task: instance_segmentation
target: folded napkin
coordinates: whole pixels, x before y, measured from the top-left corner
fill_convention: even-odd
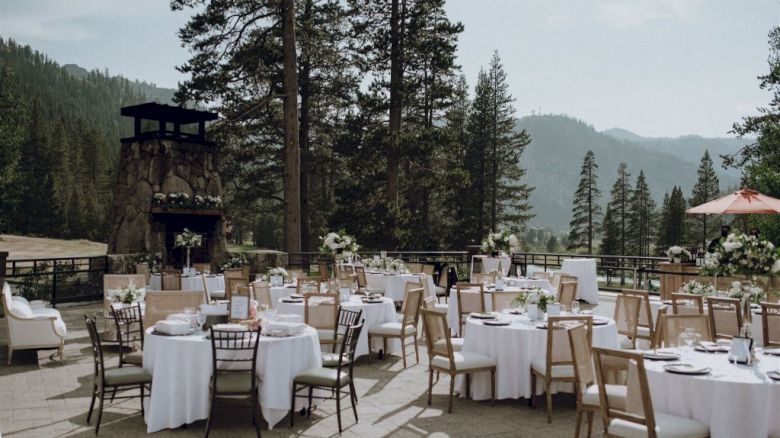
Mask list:
[[[306,324],[298,322],[294,322],[276,321],[263,326],[267,333],[273,336],[291,336],[296,335],[302,333],[306,327]]]
[[[188,322],[180,320],[161,320],[156,323],[155,327],[155,331],[165,334],[172,335],[180,335],[189,334],[191,330],[190,324]]]
[[[234,332],[242,331],[246,331],[247,327],[241,324],[231,323],[227,323],[223,324],[217,324],[211,327],[213,330],[222,331],[236,331]]]
[[[187,314],[183,313],[175,313],[170,315],[165,319],[171,321],[175,320],[187,322],[189,324],[192,319],[192,315]]]

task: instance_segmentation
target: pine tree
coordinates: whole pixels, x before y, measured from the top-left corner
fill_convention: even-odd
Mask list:
[[[654,233],[655,211],[655,203],[651,197],[644,173],[640,170],[634,190],[632,191],[629,205],[630,207],[628,217],[628,239],[627,246],[633,255],[646,256],[650,255],[650,243]]]
[[[18,164],[21,158],[21,145],[24,135],[23,127],[25,116],[25,110],[23,98],[19,94],[16,76],[10,68],[4,66],[0,71],[0,233],[11,231],[16,211],[19,206],[19,173]],[[2,45],[2,40],[0,40],[0,48]]]
[[[593,151],[589,150],[584,158],[581,170],[581,178],[574,198],[573,217],[570,223],[569,242],[570,248],[586,246],[589,254],[593,254],[593,241],[596,233],[600,226],[601,207],[598,203],[601,193],[598,187],[598,180],[596,171],[598,167]]]
[[[616,255],[621,249],[621,241],[620,237],[621,233],[619,221],[616,221],[610,205],[608,205],[605,212],[602,224],[602,236],[600,248],[600,253],[603,255]]]
[[[713,164],[708,151],[705,151],[700,163],[697,173],[698,177],[691,194],[690,201],[691,206],[697,206],[716,198],[719,193],[719,183],[718,178],[714,171]],[[696,215],[692,221],[694,225],[692,229],[695,239],[701,239],[702,247],[706,247],[708,238],[719,225],[715,220],[709,220],[708,215]]]
[[[627,227],[630,205],[630,199],[632,190],[630,186],[630,173],[628,172],[626,163],[620,162],[618,169],[618,176],[611,190],[611,197],[608,208],[611,212],[611,221],[610,225],[614,228],[606,230],[606,222],[604,229],[605,234],[609,233],[611,238],[619,244],[614,247],[610,247],[611,252],[607,254],[622,255],[627,255],[627,250],[626,245],[628,228]]]
[[[554,234],[549,237],[546,243],[546,251],[549,253],[557,252],[559,244],[557,237]]]
[[[686,204],[682,194],[681,188],[674,186],[671,195],[666,193],[660,217],[657,244],[657,252],[661,252],[670,246],[676,245],[680,245],[684,242],[685,230],[685,212]]]

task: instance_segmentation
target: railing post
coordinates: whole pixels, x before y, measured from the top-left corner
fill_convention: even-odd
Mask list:
[[[0,251],[0,283],[3,283],[5,279],[6,273],[6,263],[8,256],[9,253],[5,251]]]
[[[52,280],[52,284],[51,301],[52,307],[56,308],[56,302],[57,280],[57,267],[58,265],[56,259],[53,263],[52,272],[53,279]]]

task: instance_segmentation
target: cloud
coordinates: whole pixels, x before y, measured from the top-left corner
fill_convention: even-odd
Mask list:
[[[21,2],[12,2],[0,0],[0,36],[48,41],[82,41],[99,37],[92,25],[102,19],[111,18],[129,19],[144,16],[151,16],[159,11],[160,4],[167,10],[167,2],[145,0],[141,1],[97,0],[32,0]]]
[[[694,16],[703,4],[703,0],[610,0],[598,7],[598,17],[601,21],[613,26],[620,28],[639,26],[649,21],[660,20],[687,20]]]

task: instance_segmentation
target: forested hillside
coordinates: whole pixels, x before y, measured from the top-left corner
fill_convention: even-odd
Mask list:
[[[94,70],[76,78],[64,68],[28,46],[22,46],[11,40],[0,39],[0,232],[71,238],[105,239],[114,168],[113,164],[120,137],[126,136],[132,131],[132,121],[119,116],[119,107],[146,101],[146,97],[135,83],[120,77],[111,77]]]

